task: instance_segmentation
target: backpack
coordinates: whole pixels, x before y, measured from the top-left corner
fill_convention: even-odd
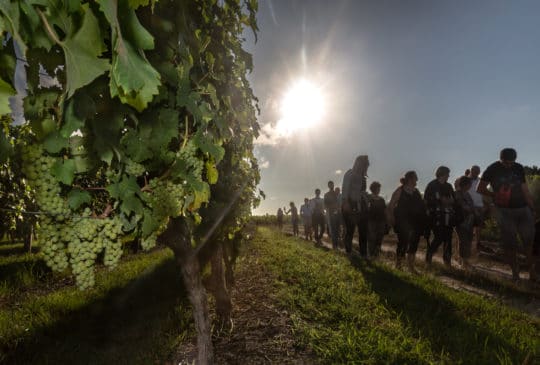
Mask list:
[[[504,185],[500,187],[500,189],[495,193],[494,202],[495,204],[500,207],[508,207],[510,204],[511,195],[512,191],[511,186],[507,185]]]

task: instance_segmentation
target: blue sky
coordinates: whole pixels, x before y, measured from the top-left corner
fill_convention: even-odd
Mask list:
[[[343,174],[352,164],[357,154],[369,154],[371,163],[369,177],[382,183],[382,194],[389,196],[404,172],[413,169],[418,172],[421,190],[430,181],[437,166],[444,164],[452,170],[452,180],[473,164],[478,164],[483,168],[497,159],[500,148],[511,146],[517,149],[519,163],[540,165],[540,21],[540,1],[319,1],[315,0],[297,1],[260,0],[258,19],[260,31],[257,44],[249,36],[246,45],[254,57],[254,72],[250,77],[262,109],[260,125],[272,125],[279,117],[279,104],[283,94],[294,80],[304,77],[320,85],[327,100],[325,117],[318,127],[286,139],[273,140],[273,145],[259,144],[256,151],[264,167],[260,186],[268,197],[254,213],[272,213],[290,201],[300,204],[305,196],[312,197],[314,188],[325,190],[328,179],[340,185]]]

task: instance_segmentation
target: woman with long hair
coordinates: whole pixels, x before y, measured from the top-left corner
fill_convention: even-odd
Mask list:
[[[414,266],[415,257],[419,241],[424,229],[426,218],[426,210],[424,202],[420,193],[416,187],[418,179],[417,175],[415,171],[409,171],[400,179],[401,185],[394,192],[388,206],[387,213],[388,222],[394,229],[398,237],[398,242],[396,254],[396,268],[401,268],[403,259],[407,253],[407,266],[411,272],[416,273]]]

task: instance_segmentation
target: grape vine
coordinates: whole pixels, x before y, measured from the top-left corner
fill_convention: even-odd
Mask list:
[[[256,200],[255,189],[259,179],[257,162],[253,155],[253,141],[258,135],[256,100],[245,75],[252,70],[252,58],[242,47],[244,27],[257,31],[255,16],[258,4],[253,0],[196,0],[192,1],[106,0],[89,1],[27,0],[0,2],[0,57],[3,66],[0,70],[0,114],[3,120],[11,120],[9,100],[21,86],[28,90],[23,103],[24,125],[29,131],[23,139],[13,133],[14,125],[0,131],[0,162],[19,164],[40,212],[36,234],[47,264],[54,270],[71,269],[81,290],[95,284],[94,270],[98,260],[114,268],[122,254],[122,236],[139,237],[143,249],[150,249],[180,220],[195,231],[212,229],[211,234],[200,234],[171,243],[180,263],[192,265],[193,256],[208,242],[202,238],[211,235],[217,241],[235,236]],[[26,85],[16,85],[15,69],[18,62],[25,62]],[[182,270],[184,281],[198,285],[199,281],[189,281],[190,270]],[[55,82],[43,83],[43,73],[55,78]],[[219,216],[220,229],[212,228],[215,216]]]

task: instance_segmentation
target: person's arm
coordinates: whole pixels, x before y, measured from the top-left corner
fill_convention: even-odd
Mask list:
[[[526,201],[529,207],[532,211],[535,215],[536,214],[534,202],[530,193],[528,186],[528,185],[526,182],[521,184],[522,191]]]
[[[493,169],[491,164],[484,172],[480,180],[476,189],[477,193],[490,198],[494,198],[495,194],[495,193],[489,190],[488,189],[488,184],[489,186],[492,182],[493,176]]]
[[[480,194],[488,197],[493,198],[495,194],[492,192],[488,190],[488,188],[489,182],[483,179],[481,179],[477,187],[476,191]]]
[[[396,189],[392,195],[391,199],[386,210],[387,220],[389,224],[389,225],[394,226],[395,223],[394,210],[399,200],[401,193],[402,188],[400,187]]]

